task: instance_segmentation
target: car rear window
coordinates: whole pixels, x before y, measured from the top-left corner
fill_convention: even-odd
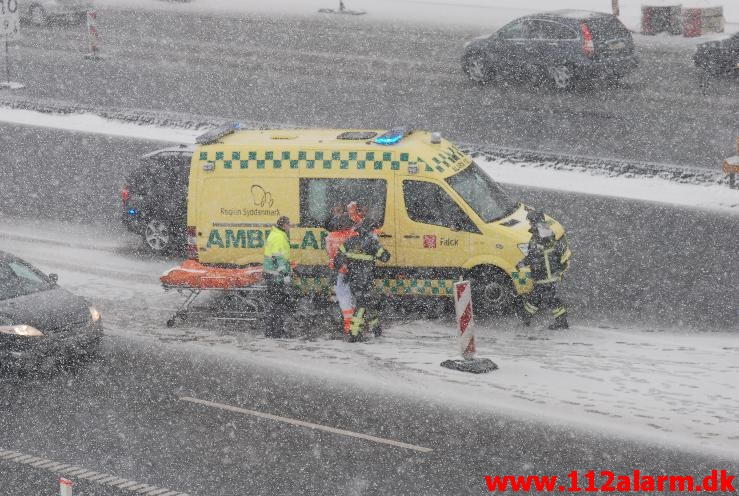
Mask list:
[[[609,16],[593,19],[588,19],[586,23],[592,35],[595,42],[601,42],[610,40],[630,37],[630,34],[627,28],[614,16]]]
[[[579,34],[574,30],[557,22],[537,20],[528,21],[527,30],[528,38],[532,39],[555,40],[562,40],[577,39]]]

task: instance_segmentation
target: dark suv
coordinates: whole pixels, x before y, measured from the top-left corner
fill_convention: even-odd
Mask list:
[[[129,174],[127,181],[121,192],[123,204],[123,223],[128,229],[141,235],[146,248],[153,253],[164,253],[184,246],[187,205],[187,194],[190,162],[193,154],[193,146],[181,146],[158,150],[143,156],[140,165]]]
[[[739,75],[739,32],[731,37],[699,44],[693,57],[695,64],[710,74],[732,74]]]
[[[463,71],[474,81],[484,83],[497,76],[509,76],[551,80],[557,88],[568,89],[578,80],[606,77],[619,78],[631,73],[638,64],[631,32],[612,14],[582,11],[562,10],[523,17],[509,23],[492,35],[478,38],[466,44],[462,60]]]

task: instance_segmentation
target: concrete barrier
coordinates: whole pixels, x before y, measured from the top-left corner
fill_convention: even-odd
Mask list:
[[[654,35],[662,32],[666,32],[677,35],[681,32],[681,21],[680,16],[682,7],[679,3],[675,5],[656,5],[652,6],[648,5],[642,5],[641,10],[641,33],[647,35]]]
[[[723,33],[725,24],[723,12],[723,7],[717,6],[715,7],[689,8],[683,8],[681,13],[682,23],[682,33],[684,37],[696,37],[708,33]]]

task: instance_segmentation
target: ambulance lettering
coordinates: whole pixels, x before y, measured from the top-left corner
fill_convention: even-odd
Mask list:
[[[237,230],[235,235],[232,229],[225,230],[226,247],[232,246],[237,247],[246,248],[246,234],[244,230]]]
[[[247,240],[247,244],[249,248],[260,248],[264,246],[264,241],[267,237],[269,235],[269,231],[266,231],[264,236],[262,230],[246,230]]]
[[[219,248],[243,248],[254,249],[263,248],[265,241],[269,234],[270,230],[250,229],[227,229],[220,231],[217,229],[212,229],[209,234],[206,248],[216,247]],[[328,233],[322,230],[318,233],[307,229],[300,243],[291,243],[291,248],[296,249],[325,250]]]

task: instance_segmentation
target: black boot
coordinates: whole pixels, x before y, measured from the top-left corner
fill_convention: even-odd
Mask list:
[[[548,329],[553,330],[557,330],[568,329],[569,327],[566,315],[562,315],[558,317],[557,317],[553,323],[548,327]]]

